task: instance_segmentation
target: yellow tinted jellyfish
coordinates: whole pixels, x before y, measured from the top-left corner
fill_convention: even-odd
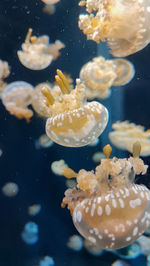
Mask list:
[[[78,184],[76,188],[66,190],[64,198],[62,202],[62,207],[68,206],[75,226],[78,231],[82,236],[90,241],[99,248],[110,249],[110,250],[119,249],[128,245],[135,241],[146,229],[150,223],[150,191],[143,185],[136,185],[134,182],[135,176],[141,174],[145,174],[147,170],[147,165],[139,158],[140,150],[140,145],[138,142],[133,145],[133,157],[121,159],[114,157],[110,160],[111,150],[110,145],[106,145],[103,150],[106,156],[106,159],[101,159],[101,163],[96,167],[95,171],[87,171],[83,169],[77,173],[69,168],[64,170],[63,173],[65,177],[70,178],[76,177]]]
[[[18,82],[13,82],[8,85],[3,92],[1,96],[2,101],[5,107],[9,113],[15,116],[19,119],[25,118],[28,123],[33,114],[32,110],[28,109],[27,106],[31,104],[32,100],[33,86],[30,84],[26,82],[22,81],[16,81]]]
[[[54,44],[49,44],[49,38],[47,35],[39,36],[41,37],[32,36],[32,30],[30,27],[26,36],[25,41],[22,45],[22,50],[19,50],[17,53],[19,59],[22,64],[23,65],[27,68],[31,69],[32,70],[40,70],[44,69],[50,65],[53,59],[55,61],[60,54],[59,50],[65,47],[64,44],[57,40]]]
[[[111,90],[110,92],[110,87],[113,86],[119,86],[124,85],[130,82],[133,77],[134,77],[135,71],[133,64],[127,60],[123,59],[118,59],[106,60],[104,57],[100,56],[94,58],[83,66],[80,71],[80,75],[81,82],[83,82],[86,87],[86,95],[88,99],[97,98],[103,99],[109,97]]]
[[[50,91],[46,87],[42,89],[42,93],[46,96],[46,102],[49,108],[49,117],[46,123],[46,134],[55,142],[63,146],[76,147],[84,146],[92,142],[102,133],[106,126],[108,121],[108,112],[106,108],[101,104],[95,101],[87,102],[85,96],[85,89],[84,85],[79,81],[81,80],[76,80],[76,86],[73,90],[67,79],[60,70],[57,70],[56,81],[59,86],[61,90],[60,96],[55,99]]]
[[[134,124],[135,123],[129,123],[129,121],[124,121],[122,122],[118,121],[112,125],[113,131],[109,133],[109,138],[112,144],[116,147],[123,150],[127,150],[132,153],[133,145],[136,141],[139,141],[141,146],[141,156],[149,156],[150,154],[150,129],[149,129],[145,131],[145,129],[143,126]]]
[[[88,0],[81,0],[79,3],[80,6],[86,6],[86,11],[90,14],[81,14],[79,17],[79,28],[87,35],[87,39],[93,40],[99,44],[99,41],[103,41],[107,40],[113,56],[124,57],[137,52],[145,47],[150,41],[150,0],[123,0],[125,1],[117,0],[104,0],[100,1]]]

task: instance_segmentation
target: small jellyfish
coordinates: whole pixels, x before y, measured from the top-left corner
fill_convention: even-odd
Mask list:
[[[32,216],[35,216],[40,213],[41,209],[41,205],[39,204],[35,204],[28,207],[28,214]]]
[[[55,4],[59,2],[61,0],[43,0],[41,1],[48,5],[49,4]]]
[[[137,241],[141,247],[142,253],[142,254],[146,256],[149,255],[150,255],[150,238],[143,235],[137,239]]]
[[[39,232],[38,225],[34,222],[29,222],[25,224],[23,231],[21,234],[22,240],[27,244],[31,245],[35,244],[38,240],[39,238],[38,234]]]
[[[54,259],[53,258],[49,256],[45,256],[42,260],[40,260],[39,266],[51,266],[55,265]]]
[[[97,152],[93,154],[92,159],[95,163],[101,162],[99,161],[104,158],[105,158],[105,154],[102,152]]]
[[[144,48],[150,41],[150,0],[123,0],[113,0],[100,1],[90,0],[81,0],[79,3],[80,6],[86,6],[86,11],[90,14],[80,14],[78,24],[83,33],[87,35],[87,39],[93,40],[99,44],[99,41],[103,41],[107,40],[113,56],[124,57],[137,52]]]
[[[97,166],[95,171],[87,171],[83,169],[77,173],[69,168],[63,171],[64,176],[68,178],[72,178],[76,177],[78,184],[76,188],[66,190],[64,198],[62,202],[62,207],[68,206],[75,226],[78,231],[84,238],[89,240],[94,245],[98,248],[106,249],[110,250],[119,249],[129,245],[137,239],[146,229],[150,224],[150,191],[143,185],[138,185],[134,184],[134,179],[137,174],[145,174],[148,166],[144,165],[143,161],[139,158],[140,150],[140,145],[138,142],[133,145],[133,157],[121,159],[114,157],[110,159],[112,149],[111,149],[110,145],[106,145],[103,150],[107,159],[102,159],[100,165]]]
[[[108,121],[108,112],[106,108],[101,104],[95,101],[89,102],[86,101],[85,93],[85,89],[84,85],[80,81],[80,79],[76,80],[76,86],[73,90],[67,79],[60,70],[57,70],[56,81],[59,86],[61,90],[60,96],[55,99],[50,91],[46,87],[42,89],[42,92],[45,96],[47,104],[49,108],[49,117],[46,123],[46,134],[55,142],[63,146],[76,147],[84,146],[92,142],[102,133],[106,126]]]
[[[110,265],[113,266],[129,266],[131,265],[126,262],[122,260],[117,260],[115,261]]]
[[[72,235],[69,239],[67,243],[67,247],[75,251],[81,251],[83,247],[83,238],[81,236],[77,235]]]
[[[32,110],[28,109],[27,106],[31,104],[32,101],[33,87],[32,85],[26,82],[22,81],[16,81],[18,82],[13,82],[8,85],[3,92],[1,96],[2,101],[5,107],[9,113],[15,116],[19,119],[25,118],[27,122],[31,120],[30,119],[33,115],[33,114]]]
[[[141,146],[141,156],[149,156],[150,154],[150,131],[149,129],[145,131],[145,129],[143,126],[134,124],[135,123],[129,123],[129,121],[122,121],[124,122],[117,121],[116,123],[112,124],[113,131],[109,133],[109,138],[112,144],[116,147],[123,150],[127,150],[130,152],[132,152],[133,144],[137,141],[139,141]]]
[[[40,138],[35,141],[35,145],[36,149],[47,148],[51,147],[53,145],[53,141],[49,139],[49,137],[45,134],[43,134],[39,137]]]
[[[62,173],[64,169],[68,168],[68,166],[65,162],[64,160],[58,160],[60,161],[56,161],[52,162],[51,167],[52,172],[57,175],[64,175]]]
[[[44,69],[50,65],[53,59],[55,61],[60,54],[59,50],[65,47],[65,45],[59,41],[58,40],[53,44],[49,44],[49,38],[47,35],[39,36],[41,37],[32,36],[32,29],[30,28],[25,39],[25,41],[22,45],[22,50],[19,50],[17,53],[19,59],[22,64],[23,65],[28,68],[32,70],[40,70]]]
[[[19,191],[19,188],[17,184],[13,182],[7,182],[2,188],[2,192],[5,196],[9,197],[13,197],[17,195]]]
[[[117,77],[116,78],[113,82],[113,86],[121,86],[129,83],[133,78],[135,74],[135,69],[133,64],[128,60],[123,59],[119,58],[121,59],[114,59],[112,60],[114,65],[115,65]]]
[[[9,76],[10,72],[10,68],[7,62],[5,61],[0,60],[0,98],[1,96],[1,95],[7,85],[8,84],[3,81],[3,80]]]
[[[97,146],[98,145],[100,140],[99,139],[98,137],[97,139],[96,139],[92,142],[89,144],[88,145],[88,146],[93,147]]]
[[[2,156],[3,152],[2,148],[1,150],[0,148],[0,158]]]

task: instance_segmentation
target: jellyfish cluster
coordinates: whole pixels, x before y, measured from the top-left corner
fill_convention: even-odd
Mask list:
[[[130,82],[134,76],[135,72],[135,70],[133,64],[127,60],[123,59],[118,59],[106,60],[104,57],[100,56],[94,58],[89,62],[84,65],[83,66],[80,71],[80,78],[81,82],[83,82],[86,88],[86,95],[88,99],[98,98],[100,99],[104,99],[110,96],[111,91],[110,90],[111,86],[121,86],[126,84]]]
[[[131,55],[145,48],[150,43],[150,0],[82,0],[78,3],[82,10],[86,9],[86,13],[80,13],[78,23],[79,27],[87,37],[87,39],[96,42],[101,48],[101,42],[107,42],[112,58],[104,56],[99,52],[97,57],[92,57],[79,69],[79,75],[72,79],[70,73],[65,73],[66,69],[60,70],[57,58],[67,50],[65,44],[55,38],[56,42],[52,43],[48,33],[33,35],[33,28],[27,28],[25,40],[21,41],[21,48],[17,48],[16,57],[19,61],[20,68],[24,66],[24,71],[31,73],[43,73],[47,67],[50,75],[38,84],[36,78],[31,85],[29,81],[13,80],[14,72],[11,73],[12,82],[7,84],[5,80],[10,76],[10,67],[7,61],[0,60],[0,99],[8,113],[18,119],[23,119],[32,124],[33,117],[39,121],[38,127],[44,126],[44,132],[37,134],[34,144],[37,153],[47,149],[57,149],[55,144],[65,147],[69,154],[70,148],[79,148],[86,145],[88,149],[93,150],[102,145],[103,136],[107,134],[105,130],[109,121],[109,115],[113,119],[113,111],[110,107],[113,91],[120,91],[120,87],[125,86],[124,91],[135,75],[135,65],[123,57]],[[150,190],[143,184],[136,184],[136,175],[146,175],[148,167],[139,156],[150,156],[150,129],[146,130],[144,126],[134,124],[128,121],[118,121],[112,124],[112,130],[108,134],[109,141],[117,148],[131,153],[128,158],[111,157],[112,149],[109,144],[105,145],[102,151],[98,148],[91,157],[92,162],[100,164],[92,171],[82,169],[77,172],[70,168],[65,158],[54,159],[49,165],[49,172],[55,175],[56,181],[62,176],[66,177],[65,184],[67,188],[61,204],[62,208],[68,207],[74,225],[79,235],[71,235],[66,242],[66,246],[73,251],[78,252],[84,248],[94,256],[100,256],[105,252],[111,252],[120,258],[111,265],[128,265],[123,259],[134,259],[143,254],[147,257],[147,265],[150,265]],[[24,226],[20,235],[24,243],[28,245],[35,245],[39,240],[39,225],[33,221],[29,221]],[[1,189],[2,195],[11,198],[21,193],[20,188],[15,182],[6,182]],[[36,216],[43,210],[41,203],[30,202],[26,209],[26,214],[36,220]],[[41,0],[43,4],[43,12],[51,15],[55,13],[56,5],[61,0]],[[56,264],[51,256],[45,255],[39,259],[38,266],[48,266]],[[52,74],[51,63],[56,60],[56,74],[54,78]],[[74,164],[78,163],[78,157],[74,157]],[[0,158],[3,152],[0,148]],[[81,54],[77,54],[78,61]],[[67,51],[65,57],[70,55]],[[115,104],[119,104],[117,98]],[[65,61],[62,56],[63,65]]]

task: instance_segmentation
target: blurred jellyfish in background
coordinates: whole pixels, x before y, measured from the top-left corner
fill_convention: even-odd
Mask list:
[[[95,245],[92,245],[94,244],[90,241],[86,239],[84,241],[84,247],[88,252],[89,253],[94,256],[101,256],[105,251],[105,250],[100,248]]]
[[[140,155],[143,156],[149,156],[150,154],[150,129],[146,130],[145,129],[143,126],[134,124],[135,123],[131,123],[128,121],[122,121],[124,122],[117,121],[116,123],[112,124],[113,131],[109,133],[109,138],[112,144],[116,147],[123,150],[127,150],[132,153],[133,145],[137,140],[140,143],[141,147],[141,151]]]
[[[0,60],[0,98],[3,91],[7,85],[8,84],[3,81],[3,80],[7,78],[10,74],[10,65],[9,67],[8,62]]]
[[[41,210],[41,205],[39,204],[34,204],[28,207],[28,214],[31,216],[35,216],[39,214]]]
[[[83,238],[81,236],[77,235],[71,235],[73,236],[69,237],[67,244],[67,247],[75,251],[81,251],[83,247]]]
[[[48,256],[45,256],[41,261],[40,259],[39,266],[51,266],[55,265],[55,263],[52,257]]]
[[[99,163],[101,159],[105,158],[105,154],[102,152],[97,152],[93,154],[92,159],[95,163]]]
[[[126,247],[121,249],[115,250],[112,252],[115,254],[119,257],[123,259],[134,259],[140,256],[142,253],[141,245],[136,241],[137,242],[135,242],[130,245]]]
[[[26,119],[27,122],[29,122],[31,117],[33,116],[33,111],[28,108],[28,105],[30,105],[32,101],[33,87],[32,85],[26,82],[22,81],[15,81],[17,82],[13,82],[6,86],[1,96],[2,101],[5,107],[9,113],[15,116],[19,119]]]
[[[64,160],[58,160],[60,161],[56,161],[52,162],[51,167],[52,172],[57,175],[63,175],[63,170],[67,168],[68,168],[68,166],[65,162]]]
[[[54,142],[50,139],[49,138],[46,134],[42,134],[36,141],[35,139],[35,145],[36,149],[47,148],[51,147],[52,145],[53,147]]]
[[[32,245],[36,243],[37,243],[37,242],[39,238],[39,230],[38,225],[34,222],[30,222],[26,223],[22,232],[21,235],[22,240],[27,244]]]
[[[9,197],[13,197],[17,195],[19,191],[19,188],[17,184],[13,182],[7,182],[2,188],[2,192],[5,196]]]
[[[129,266],[131,265],[126,262],[122,260],[117,260],[115,261],[110,265],[113,266]]]
[[[31,69],[32,70],[40,70],[44,69],[50,65],[52,61],[58,59],[56,58],[61,55],[59,50],[65,47],[65,46],[62,42],[58,40],[53,44],[49,44],[49,38],[47,35],[39,36],[41,37],[32,36],[32,30],[30,27],[26,36],[25,41],[22,45],[22,50],[19,50],[17,53],[19,59],[22,64],[23,65],[27,68]]]

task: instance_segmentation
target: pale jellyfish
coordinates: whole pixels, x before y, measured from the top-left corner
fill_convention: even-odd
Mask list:
[[[108,121],[108,112],[106,108],[101,104],[95,101],[89,102],[86,101],[85,92],[85,87],[80,81],[80,79],[76,80],[76,86],[73,90],[67,79],[60,70],[57,70],[56,81],[59,86],[61,90],[60,97],[54,98],[52,94],[47,88],[43,88],[42,91],[46,98],[46,102],[49,107],[49,117],[46,123],[46,134],[55,142],[63,146],[76,147],[84,146],[92,142],[102,133],[106,126]]]
[[[71,235],[73,236],[69,237],[67,244],[67,247],[75,251],[81,251],[83,247],[83,238],[81,236],[77,235]]]
[[[53,258],[49,256],[45,256],[42,260],[40,260],[39,266],[51,266],[55,265],[54,259]]]
[[[17,52],[20,62],[26,67],[32,70],[40,70],[44,69],[50,65],[53,59],[55,61],[60,54],[59,50],[65,47],[65,45],[59,41],[58,40],[53,44],[49,44],[49,38],[47,35],[39,36],[41,37],[32,36],[32,29],[30,28],[25,39],[25,41],[22,45],[22,49]]]
[[[19,191],[19,187],[16,183],[12,182],[7,182],[2,188],[2,192],[5,196],[9,197],[13,197],[17,195]]]
[[[77,173],[69,168],[63,171],[64,176],[68,178],[72,178],[76,177],[78,184],[76,188],[66,190],[64,198],[62,202],[62,207],[67,206],[71,213],[74,225],[80,234],[98,248],[106,249],[110,250],[119,249],[129,245],[137,239],[146,229],[150,224],[150,191],[143,185],[138,185],[134,183],[135,176],[141,174],[146,174],[148,166],[139,158],[140,150],[140,145],[138,142],[134,144],[133,151],[133,157],[121,159],[114,157],[110,159],[112,149],[111,149],[110,145],[106,145],[103,150],[106,156],[106,159],[102,159],[100,164],[96,167],[95,171],[87,171],[83,169]]]
[[[32,101],[33,87],[32,85],[26,82],[22,81],[16,81],[18,82],[13,82],[8,85],[3,92],[1,96],[2,101],[5,107],[9,113],[15,116],[19,119],[21,119],[25,118],[27,122],[28,121],[29,121],[33,114],[32,110],[28,109],[28,105],[30,105]]]
[[[150,130],[145,130],[145,128],[143,126],[134,124],[135,123],[129,123],[129,121],[122,121],[124,122],[117,121],[116,123],[112,124],[113,131],[109,133],[109,138],[112,144],[116,147],[123,150],[127,150],[132,153],[133,145],[136,141],[139,141],[141,146],[141,156],[149,156],[150,154]]]
[[[8,84],[3,81],[3,80],[7,78],[9,76],[10,72],[10,65],[9,67],[8,62],[0,60],[0,98],[1,96],[1,95],[7,85]]]
[[[116,74],[117,76],[115,80],[113,82],[113,86],[121,86],[126,84],[130,82],[133,78],[135,74],[135,69],[133,64],[128,60],[123,59],[119,58],[120,59],[114,59],[112,60],[116,70]]]
[[[41,205],[39,204],[34,204],[28,207],[28,214],[32,216],[35,216],[40,213],[41,209]]]
[[[49,138],[46,134],[42,134],[35,142],[35,145],[36,149],[47,148],[51,147],[54,143],[53,142],[50,138],[49,140]]]
[[[110,47],[112,55],[119,57],[124,57],[137,52],[144,48],[150,41],[150,0],[123,0],[108,0],[104,1],[98,0],[99,1],[91,0],[81,0],[79,3],[80,6],[86,6],[86,11],[90,14],[80,14],[79,19],[79,28],[87,35],[87,39],[93,40],[98,43],[101,41],[108,41],[108,46]]]
[[[58,160],[60,161],[56,161],[52,162],[51,167],[52,172],[57,175],[64,175],[62,173],[64,169],[68,168],[68,166],[65,162],[64,160]]]

